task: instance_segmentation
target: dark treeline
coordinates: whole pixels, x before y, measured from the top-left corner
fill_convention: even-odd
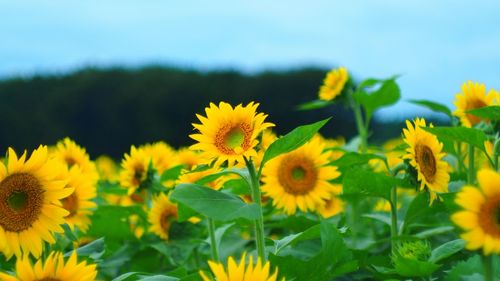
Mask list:
[[[351,113],[341,105],[332,108],[303,112],[294,110],[298,104],[315,99],[326,70],[309,68],[284,72],[264,72],[253,75],[247,75],[234,71],[216,71],[206,72],[160,67],[150,67],[136,70],[119,69],[87,69],[61,76],[37,76],[27,79],[12,79],[0,81],[0,148],[3,152],[9,145],[18,150],[31,149],[41,144],[52,144],[67,135],[86,148],[93,157],[104,153],[119,159],[129,149],[130,145],[163,140],[176,147],[192,144],[188,135],[193,132],[191,123],[197,122],[195,113],[203,113],[204,108],[211,102],[225,101],[235,104],[256,101],[260,103],[259,111],[269,114],[268,120],[275,123],[278,134],[283,134],[301,124],[310,123],[331,116],[332,120],[321,132],[327,136],[343,136],[348,139],[356,134],[355,124]],[[375,120],[372,129],[371,141],[379,142],[384,139],[400,136],[403,122],[381,123]]]

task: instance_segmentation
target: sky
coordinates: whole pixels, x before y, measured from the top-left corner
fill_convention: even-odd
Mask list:
[[[412,99],[429,99],[453,107],[452,102],[461,85],[468,80],[485,83],[487,88],[500,89],[500,1],[425,0],[321,1],[260,1],[184,1],[150,0],[146,1],[108,0],[63,1],[59,0],[17,1],[0,0],[0,78],[41,74],[61,74],[87,66],[123,66],[138,67],[150,64],[163,64],[207,70],[216,69],[235,69],[250,73],[270,69],[274,70],[313,66],[332,68],[339,65],[345,66],[356,79],[389,77],[400,73],[399,83],[402,91],[402,101],[395,106],[382,111],[381,116],[399,117],[410,112],[427,113],[405,101]]]

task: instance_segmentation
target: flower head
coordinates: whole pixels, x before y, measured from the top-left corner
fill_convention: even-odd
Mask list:
[[[322,100],[329,101],[335,99],[339,95],[340,95],[345,85],[349,78],[349,75],[347,69],[343,67],[339,67],[338,69],[334,69],[328,72],[319,91],[319,98]]]

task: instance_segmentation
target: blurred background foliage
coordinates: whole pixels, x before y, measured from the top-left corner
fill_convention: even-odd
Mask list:
[[[130,145],[163,140],[176,147],[191,145],[188,135],[193,132],[191,123],[198,122],[195,113],[203,113],[204,108],[211,102],[227,101],[234,105],[256,101],[260,103],[259,111],[269,114],[268,120],[277,124],[276,130],[278,134],[284,134],[299,125],[313,122],[332,115],[332,121],[321,131],[325,136],[332,137],[344,136],[347,140],[356,134],[353,114],[345,107],[339,104],[329,108],[311,111],[296,111],[297,104],[317,99],[317,92],[327,70],[316,68],[305,68],[286,71],[268,71],[255,74],[245,74],[234,70],[216,71],[201,71],[160,66],[151,66],[138,69],[111,68],[107,69],[86,68],[70,74],[35,76],[27,78],[11,78],[0,82],[0,150],[5,151],[9,145],[17,150],[31,149],[41,144],[53,144],[58,140],[68,136],[87,149],[92,157],[107,154],[118,159],[129,149]],[[384,121],[374,118],[370,143],[376,143],[401,134],[403,120]]]

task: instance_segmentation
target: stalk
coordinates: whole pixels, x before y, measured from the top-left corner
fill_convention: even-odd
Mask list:
[[[474,148],[470,143],[469,146],[469,153],[468,151],[469,157],[469,161],[468,180],[468,184],[473,184],[475,180],[475,176],[474,159]]]
[[[366,153],[367,149],[367,129],[364,124],[360,105],[356,103],[353,101],[351,101],[351,106],[354,112],[355,119],[356,125],[361,141],[361,143],[360,148],[362,153]]]
[[[257,175],[255,168],[251,159],[245,158],[245,162],[251,179],[251,186],[252,196],[253,202],[257,204],[259,214],[257,220],[254,221],[255,230],[255,234],[256,244],[258,255],[262,261],[263,264],[265,264],[267,260],[265,250],[264,227],[263,218],[263,214],[261,202],[261,196],[259,178]],[[259,169],[259,174],[261,172]]]
[[[398,233],[398,224],[397,219],[398,221],[397,214],[397,186],[394,186],[391,191],[391,200],[390,204],[391,208],[391,247],[393,254],[396,250],[396,243],[395,238],[397,237]]]
[[[218,247],[216,242],[215,233],[215,224],[212,218],[207,218],[208,228],[210,243],[212,258],[212,260],[216,262],[220,262],[219,252]]]
[[[482,258],[482,259],[484,270],[484,280],[487,281],[493,281],[493,264],[492,262],[493,254],[487,256],[483,255]]]

